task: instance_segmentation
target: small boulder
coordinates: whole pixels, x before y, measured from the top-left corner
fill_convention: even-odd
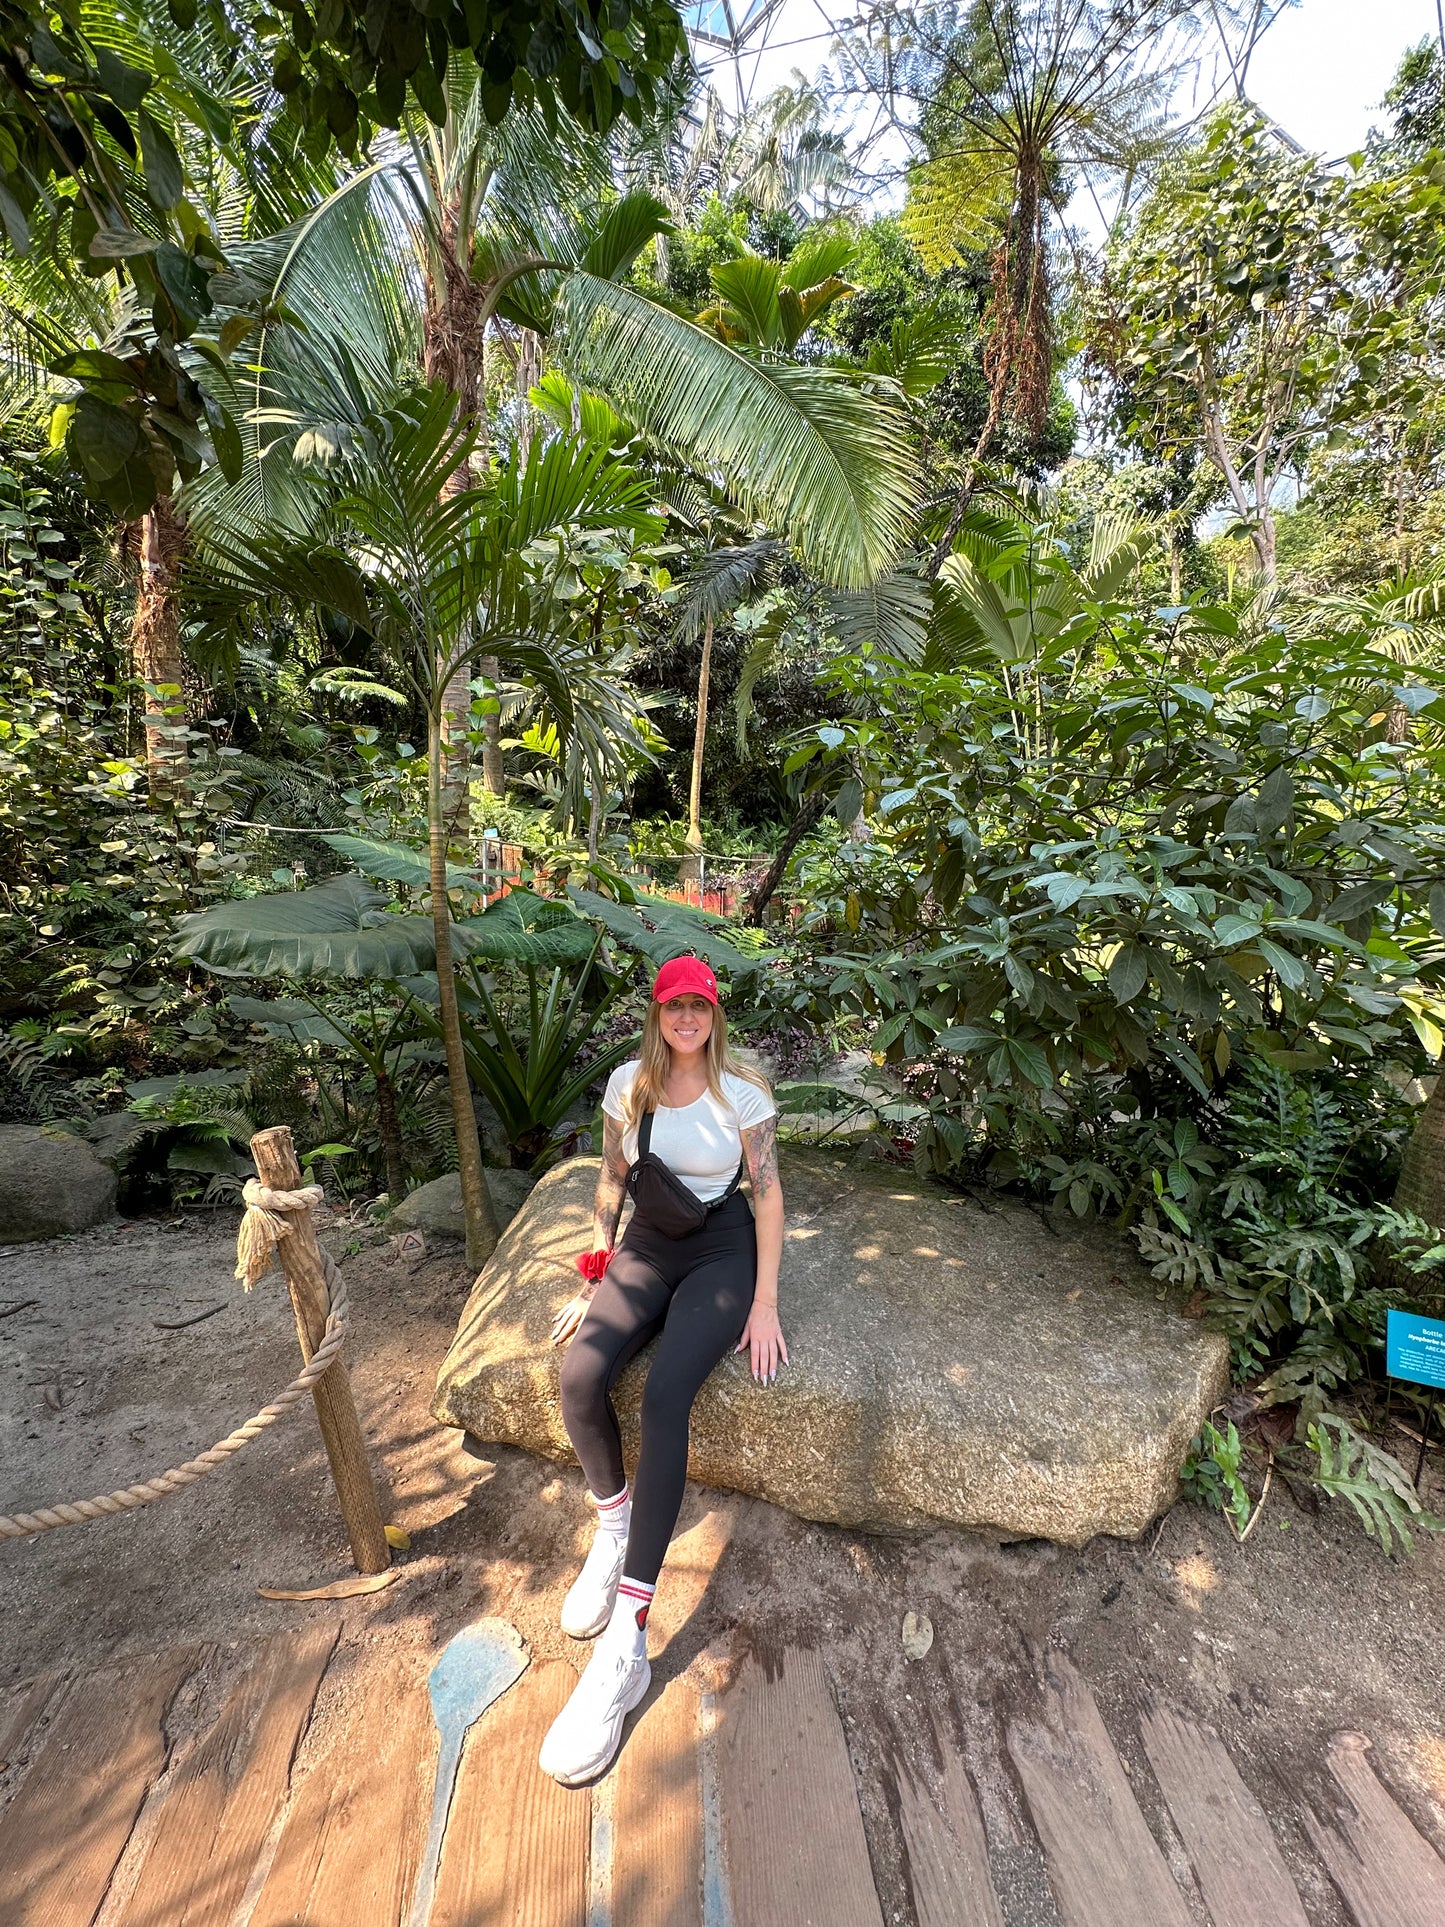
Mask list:
[[[116,1172],[79,1137],[32,1126],[0,1125],[0,1244],[28,1243],[84,1231],[114,1216],[117,1188]]]
[[[1158,1300],[1156,1285],[1121,1240],[1094,1230],[1050,1233],[1032,1211],[1010,1205],[989,1212],[907,1175],[788,1145],[781,1154],[788,1223],[779,1297],[791,1362],[769,1388],[753,1383],[742,1355],[723,1358],[693,1406],[689,1475],[703,1483],[763,1497],[809,1519],[880,1530],[948,1523],[1011,1538],[1042,1537],[1077,1546],[1098,1533],[1135,1536],[1174,1499],[1187,1445],[1228,1384],[1228,1343]],[[589,1243],[597,1160],[577,1158],[547,1173],[479,1276],[438,1379],[433,1414],[484,1442],[507,1442],[571,1462],[557,1394],[561,1353],[548,1342],[552,1318],[577,1289],[573,1257]],[[651,1347],[625,1370],[613,1393],[630,1465],[635,1462],[640,1398]]]
[[[417,1229],[428,1239],[465,1241],[465,1224],[459,1174],[449,1173],[412,1191],[387,1217],[388,1229]],[[500,1228],[505,1230],[529,1196],[535,1182],[527,1173],[513,1169],[487,1168],[485,1175]]]

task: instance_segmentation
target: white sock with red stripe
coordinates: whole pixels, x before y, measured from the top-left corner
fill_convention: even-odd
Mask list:
[[[647,1618],[656,1587],[623,1575],[619,1583],[612,1615],[602,1637],[603,1641],[616,1650],[626,1651],[632,1658],[645,1655]]]
[[[598,1515],[599,1529],[625,1542],[630,1528],[631,1516],[631,1496],[629,1488],[625,1483],[620,1492],[612,1498],[600,1499],[590,1494]]]

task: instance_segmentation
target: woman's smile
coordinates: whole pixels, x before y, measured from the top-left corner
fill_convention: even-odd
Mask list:
[[[712,1033],[712,1006],[707,999],[699,995],[688,994],[661,1005],[659,1013],[663,1036],[672,1049],[687,1057],[705,1047]]]

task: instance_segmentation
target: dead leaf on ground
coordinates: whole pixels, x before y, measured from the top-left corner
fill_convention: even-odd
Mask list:
[[[902,1646],[906,1657],[911,1660],[921,1660],[930,1649],[933,1642],[934,1632],[931,1620],[925,1615],[910,1611],[904,1615],[902,1634]]]
[[[316,1588],[295,1590],[261,1585],[256,1588],[259,1596],[272,1600],[287,1601],[310,1601],[343,1599],[375,1592],[389,1585],[402,1575],[402,1568],[392,1567],[381,1573],[369,1575],[355,1575]]]
[[[404,1551],[410,1549],[411,1539],[406,1530],[396,1525],[389,1524],[384,1527],[384,1533],[388,1544],[392,1549]]]

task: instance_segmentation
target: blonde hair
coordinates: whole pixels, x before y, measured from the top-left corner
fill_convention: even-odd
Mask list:
[[[639,1127],[641,1118],[664,1101],[672,1053],[661,1031],[661,1004],[652,999],[645,1016],[636,1076],[622,1098],[625,1131]],[[735,1057],[728,1044],[726,1017],[720,1005],[715,1005],[712,1027],[704,1052],[709,1092],[720,1102],[730,1106],[722,1083],[728,1074],[745,1080],[771,1096],[771,1089],[765,1076],[759,1070]]]

